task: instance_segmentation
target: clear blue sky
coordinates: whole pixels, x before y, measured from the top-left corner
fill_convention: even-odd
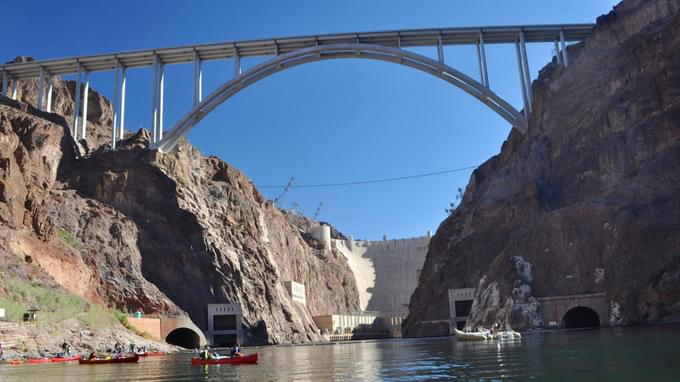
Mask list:
[[[498,152],[511,127],[490,110],[448,83],[399,65],[363,60],[339,60],[305,65],[278,74],[256,84],[229,100],[192,131],[189,140],[206,154],[215,154],[242,170],[259,185],[283,185],[293,175],[298,184],[338,182],[402,176],[477,165]],[[588,0],[366,1],[71,1],[0,0],[5,34],[0,59],[7,61],[20,54],[42,59],[179,45],[311,34],[417,28],[594,22],[597,16],[610,11],[616,0]],[[466,171],[410,181],[319,189],[291,189],[283,203],[284,208],[296,201],[301,212],[311,216],[321,200],[324,205],[319,217],[356,238],[379,239],[385,233],[391,238],[418,236],[438,227],[457,188],[466,186],[471,172]],[[521,95],[513,46],[487,46],[491,88],[515,106],[521,109]],[[150,125],[150,68],[129,71],[126,127],[133,130]],[[188,111],[192,99],[190,65],[166,67],[166,128]],[[446,63],[478,79],[474,47],[445,48]],[[205,63],[204,94],[210,92],[233,75],[232,61]],[[553,51],[550,43],[528,46],[532,78],[550,59]],[[93,87],[111,97],[112,74],[92,74]],[[261,189],[268,198],[275,198],[281,190]],[[435,49],[419,49],[419,53],[434,57]],[[245,69],[259,61],[248,59],[242,61]]]

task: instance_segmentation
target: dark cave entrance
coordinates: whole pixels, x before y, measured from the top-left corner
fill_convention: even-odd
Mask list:
[[[194,349],[200,347],[200,339],[198,334],[194,331],[190,329],[186,328],[177,328],[169,333],[166,337],[166,341],[167,343],[189,349]]]
[[[575,307],[566,312],[562,320],[562,328],[588,328],[599,327],[600,325],[599,315],[592,309],[587,307]]]

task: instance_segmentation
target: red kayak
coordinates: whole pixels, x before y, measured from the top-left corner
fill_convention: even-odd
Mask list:
[[[36,364],[49,363],[52,361],[48,358],[29,358],[27,361],[28,364]]]
[[[51,362],[68,362],[77,361],[81,358],[80,357],[79,355],[73,355],[75,356],[65,357],[55,357],[50,359]]]
[[[67,362],[76,361],[80,359],[80,356],[76,355],[69,357],[64,357],[42,358],[29,358],[27,361],[28,364],[39,364],[57,362]]]
[[[139,359],[139,355],[135,355],[127,357],[118,358],[100,359],[97,358],[89,360],[87,359],[79,359],[79,364],[102,364],[125,363],[136,363]]]
[[[255,354],[231,358],[211,359],[191,358],[192,365],[204,365],[227,364],[254,364],[258,362],[258,353],[253,353]]]

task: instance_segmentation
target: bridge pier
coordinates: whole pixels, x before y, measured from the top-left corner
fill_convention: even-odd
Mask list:
[[[47,81],[48,87],[47,91],[46,110],[48,113],[51,112],[52,103],[53,83],[53,76],[52,74],[48,74]]]
[[[72,133],[73,139],[77,141],[78,131],[78,122],[80,111],[80,105],[81,83],[81,77],[82,65],[79,63],[77,66],[77,70],[75,90],[74,103],[73,119],[72,128]]]
[[[113,90],[114,92],[112,102],[113,100],[112,111],[112,137],[111,148],[115,150],[117,143],[117,131],[118,119],[119,81],[119,71],[120,63],[117,59],[114,70],[114,83]]]
[[[121,77],[119,97],[119,103],[118,105],[120,114],[118,124],[118,133],[117,135],[119,140],[124,140],[124,127],[125,117],[126,95],[126,80],[127,68],[124,66],[122,66],[121,71]]]
[[[198,52],[194,49],[194,67],[193,90],[193,105],[195,106],[202,101],[202,80],[203,74],[202,65],[202,61],[199,56]]]
[[[87,70],[84,72],[85,80],[85,85],[82,103],[82,115],[81,119],[80,128],[81,139],[86,139],[87,111],[88,107],[89,89],[90,82],[89,79],[89,73]]]
[[[564,31],[562,28],[560,31],[560,38],[562,55],[562,59],[564,67],[568,67],[569,63],[566,48],[566,44],[565,40]]]
[[[234,70],[235,72],[234,77],[238,77],[241,73],[241,68],[240,55],[237,47],[234,47]]]
[[[42,111],[43,98],[44,90],[45,75],[45,71],[43,66],[40,66],[39,80],[38,84],[37,105],[36,103],[37,110]]]
[[[524,109],[523,110],[525,117],[528,118],[530,113],[530,104],[528,100],[528,96],[527,92],[526,83],[524,79],[524,71],[522,61],[522,57],[521,50],[519,45],[519,41],[516,41],[515,43],[517,58],[517,62],[519,71],[520,83],[522,92],[523,102]]]
[[[524,80],[526,85],[528,102],[529,102],[529,110],[531,113],[533,99],[530,70],[529,68],[528,59],[526,48],[525,36],[524,31],[520,31],[519,34],[521,54],[522,56],[522,67]]]
[[[489,88],[488,73],[485,51],[483,33],[484,32],[480,31],[478,40],[477,45],[477,50],[481,82],[484,87]]]
[[[2,90],[2,94],[6,96],[7,96],[8,84],[8,76],[6,71],[3,71]]]
[[[152,120],[151,124],[152,128],[152,142],[156,143],[162,139],[163,133],[163,109],[164,87],[164,65],[160,60],[158,55],[154,56],[152,87]]]

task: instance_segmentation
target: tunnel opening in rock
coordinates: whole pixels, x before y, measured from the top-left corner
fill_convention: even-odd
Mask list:
[[[200,339],[198,334],[194,331],[190,329],[186,328],[177,328],[169,333],[166,337],[166,342],[170,344],[178,346],[189,349],[194,349],[200,346]]]
[[[566,312],[563,318],[562,323],[562,328],[586,328],[599,327],[600,325],[599,316],[593,309],[586,307],[575,307]]]

